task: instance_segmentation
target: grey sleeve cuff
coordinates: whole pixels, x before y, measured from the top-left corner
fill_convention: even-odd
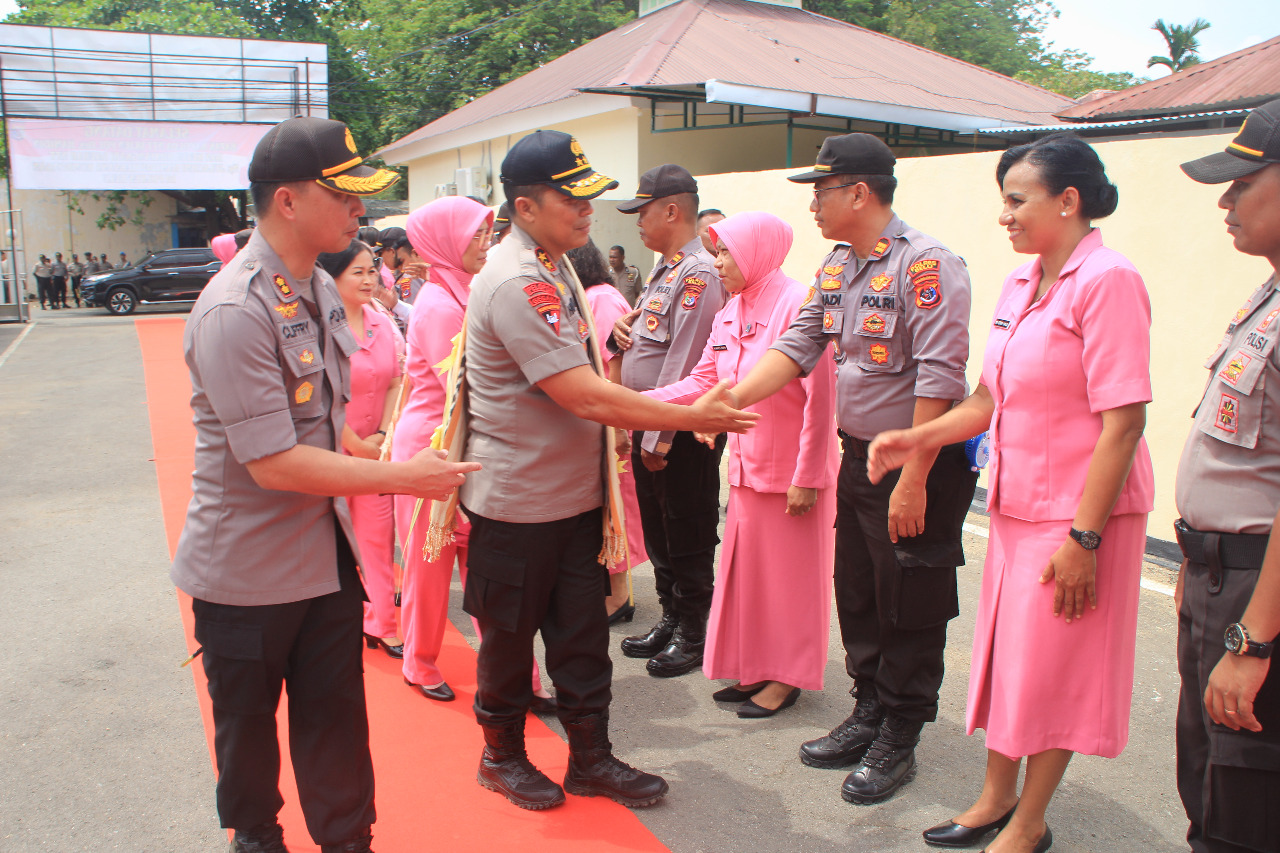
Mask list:
[[[228,444],[236,460],[243,465],[290,449],[298,443],[292,414],[287,410],[260,415],[226,427]]]
[[[815,368],[826,347],[826,341],[817,342],[797,329],[792,328],[779,337],[770,348],[778,351],[790,358],[800,367],[801,375],[806,377]]]
[[[590,365],[585,348],[581,344],[572,343],[564,347],[542,354],[521,365],[521,370],[530,384],[534,385],[546,378],[579,366]]]
[[[967,394],[966,374],[964,368],[952,368],[920,361],[918,365],[914,393],[917,398],[945,399],[958,401],[964,399]]]

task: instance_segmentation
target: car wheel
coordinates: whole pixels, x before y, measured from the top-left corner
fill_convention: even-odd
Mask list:
[[[117,288],[110,291],[107,296],[106,307],[109,312],[115,315],[122,316],[130,314],[135,310],[137,303],[135,295],[129,290],[125,288]]]

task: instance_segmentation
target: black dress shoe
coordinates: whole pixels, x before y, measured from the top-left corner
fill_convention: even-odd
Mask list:
[[[625,638],[621,643],[621,650],[625,656],[633,658],[652,658],[664,649],[670,642],[677,624],[677,619],[673,612],[664,611],[661,618],[646,634]]]
[[[384,639],[365,634],[365,641],[368,648],[375,649],[380,647],[391,657],[395,659],[403,659],[403,643],[396,645],[390,645]]]
[[[447,683],[441,682],[437,687],[430,687],[413,683],[406,678],[405,683],[419,692],[425,697],[433,700],[445,702],[454,700],[457,697]]]
[[[611,613],[608,618],[608,624],[611,625],[624,621],[629,623],[633,620],[636,608],[632,603],[628,602]]]
[[[1033,849],[1032,853],[1046,853],[1051,849],[1053,842],[1053,838],[1051,830],[1046,823],[1045,833]],[[985,847],[982,853],[987,853]]]
[[[826,769],[844,768],[859,763],[876,737],[884,715],[884,710],[873,687],[860,686],[855,688],[856,704],[853,713],[826,735],[803,743],[799,750],[802,763],[814,767]]]
[[[782,710],[793,706],[801,692],[799,688],[792,688],[777,708],[770,709],[760,705],[749,699],[741,705],[737,711],[738,717],[746,719],[765,718],[770,717]]]
[[[730,703],[743,703],[761,691],[770,682],[764,681],[753,687],[745,690],[736,685],[721,689],[712,694],[712,701]]]
[[[244,830],[235,829],[230,847],[230,853],[289,853],[283,842],[283,829],[274,818],[269,822]]]
[[[993,822],[977,827],[969,827],[949,821],[931,828],[923,832],[924,841],[931,846],[950,848],[964,848],[973,846],[989,833],[1003,829],[1008,823],[1016,809],[1016,805],[1004,815]]]
[[[914,752],[922,727],[922,723],[908,721],[888,712],[877,734],[858,767],[846,777],[841,789],[842,799],[857,804],[874,804],[888,799],[914,778],[917,769]]]
[[[646,668],[651,676],[662,678],[675,677],[686,674],[700,667],[703,663],[705,643],[705,635],[687,635],[678,628],[668,646],[647,662]]]

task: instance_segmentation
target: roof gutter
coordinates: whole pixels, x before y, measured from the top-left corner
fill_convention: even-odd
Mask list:
[[[969,133],[994,127],[1020,128],[1028,126],[1029,122],[1015,122],[982,116],[901,106],[844,97],[750,86],[711,79],[705,82],[707,102],[763,107],[813,115],[832,116],[917,126]]]

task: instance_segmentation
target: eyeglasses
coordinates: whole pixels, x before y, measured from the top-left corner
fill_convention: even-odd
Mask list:
[[[816,188],[813,191],[814,198],[820,200],[821,196],[820,194],[831,190],[856,186],[858,182],[853,182],[840,185],[836,185],[823,188],[820,189]]]

